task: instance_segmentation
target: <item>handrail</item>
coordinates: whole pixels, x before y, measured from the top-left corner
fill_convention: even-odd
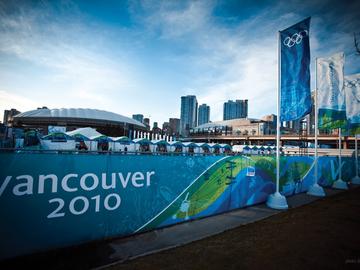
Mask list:
[[[24,154],[34,153],[43,154],[49,153],[56,154],[68,154],[83,155],[85,154],[96,155],[100,154],[105,155],[135,155],[174,156],[232,156],[236,155],[251,156],[253,155],[258,156],[274,156],[274,153],[259,153],[255,154],[239,152],[217,153],[199,153],[177,152],[162,152],[126,151],[105,151],[75,150],[57,150],[35,149],[11,148],[0,148],[0,153],[5,152],[13,152],[19,154]],[[338,156],[338,150],[336,149],[321,148],[319,151],[321,156]],[[299,148],[291,148],[285,150],[281,152],[281,156],[290,156],[299,155]],[[343,149],[342,156],[352,156],[354,151],[353,149]],[[313,156],[314,154],[312,148],[308,148],[308,152],[306,156]]]
[[[156,152],[146,151],[148,152],[140,151],[106,151],[98,150],[100,151],[82,150],[58,150],[36,149],[13,148],[12,148],[0,148],[0,152],[12,152],[20,154],[21,153],[38,153],[43,154],[47,153],[60,154],[95,154],[118,155],[154,155],[175,156],[173,155],[180,156],[218,156],[233,155],[233,153],[200,153],[166,152]]]

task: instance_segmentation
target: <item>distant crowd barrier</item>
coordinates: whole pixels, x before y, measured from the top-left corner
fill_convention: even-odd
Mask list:
[[[73,154],[11,152],[1,151],[0,156],[0,243],[0,260],[26,254],[108,238],[126,236],[190,220],[222,213],[231,210],[264,202],[275,189],[275,158],[270,156],[192,155],[130,155]],[[285,196],[307,191],[314,180],[313,157],[290,156],[281,158],[280,190]],[[330,186],[336,180],[341,168],[343,180],[349,181],[354,174],[354,158],[343,158],[341,167],[337,157],[319,157],[319,185]]]

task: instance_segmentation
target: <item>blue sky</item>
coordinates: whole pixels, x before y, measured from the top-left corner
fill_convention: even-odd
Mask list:
[[[101,1],[10,1],[0,0],[0,120],[4,109],[16,108],[21,111],[31,110],[41,106],[52,108],[95,108],[114,112],[128,116],[139,113],[161,123],[170,117],[180,117],[180,95],[196,94],[199,104],[206,103],[211,107],[211,121],[222,120],[222,104],[229,99],[249,99],[249,117],[257,118],[276,112],[277,62],[277,32],[311,15],[310,37],[312,63],[316,57],[325,57],[343,50],[346,56],[345,74],[360,73],[360,57],[354,53],[353,32],[360,33],[360,1],[234,1],[117,1],[113,0]]]

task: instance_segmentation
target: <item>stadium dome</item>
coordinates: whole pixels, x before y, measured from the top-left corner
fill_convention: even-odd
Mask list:
[[[144,124],[131,118],[111,112],[101,110],[93,109],[73,108],[49,109],[45,107],[40,109],[28,111],[14,116],[13,121],[13,126],[18,127],[40,127],[44,128],[50,126],[64,126],[68,130],[72,130],[81,127],[94,127],[100,132],[110,136],[124,135],[130,130],[145,130],[146,128]]]

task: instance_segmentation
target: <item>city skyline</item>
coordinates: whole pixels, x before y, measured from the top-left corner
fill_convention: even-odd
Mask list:
[[[198,104],[197,99],[195,95],[188,95],[186,96],[182,96],[181,99],[181,106],[180,127],[180,134],[185,137],[188,136],[190,129],[191,129],[197,126],[198,120]]]
[[[234,100],[229,100],[226,102],[224,102],[223,116],[223,120],[227,120],[241,118],[247,118],[248,116],[248,100],[246,99],[244,100],[238,100],[232,101]]]
[[[310,34],[312,81],[314,87],[314,61],[316,57],[325,57],[342,50],[346,54],[345,74],[360,73],[359,57],[355,54],[353,33],[360,30],[360,20],[357,15],[360,5],[358,1],[323,1],[319,2],[301,1],[288,1],[285,6],[279,1],[262,1],[254,3],[250,1],[187,1],[176,2],[162,1],[111,1],[96,1],[18,1],[0,1],[0,120],[4,110],[14,108],[20,111],[32,110],[44,106],[51,108],[91,108],[109,111],[128,116],[139,113],[153,122],[164,123],[169,117],[180,118],[180,96],[192,94],[197,96],[199,102],[208,104],[211,108],[211,120],[216,121],[223,119],[223,103],[227,100],[248,99],[250,104],[248,113],[250,117],[259,118],[276,112],[277,68],[277,32],[311,15]]]
[[[198,122],[197,126],[199,126],[203,124],[205,124],[211,121],[210,118],[210,110],[211,112],[210,106],[204,103],[205,104],[201,104],[198,108]]]

